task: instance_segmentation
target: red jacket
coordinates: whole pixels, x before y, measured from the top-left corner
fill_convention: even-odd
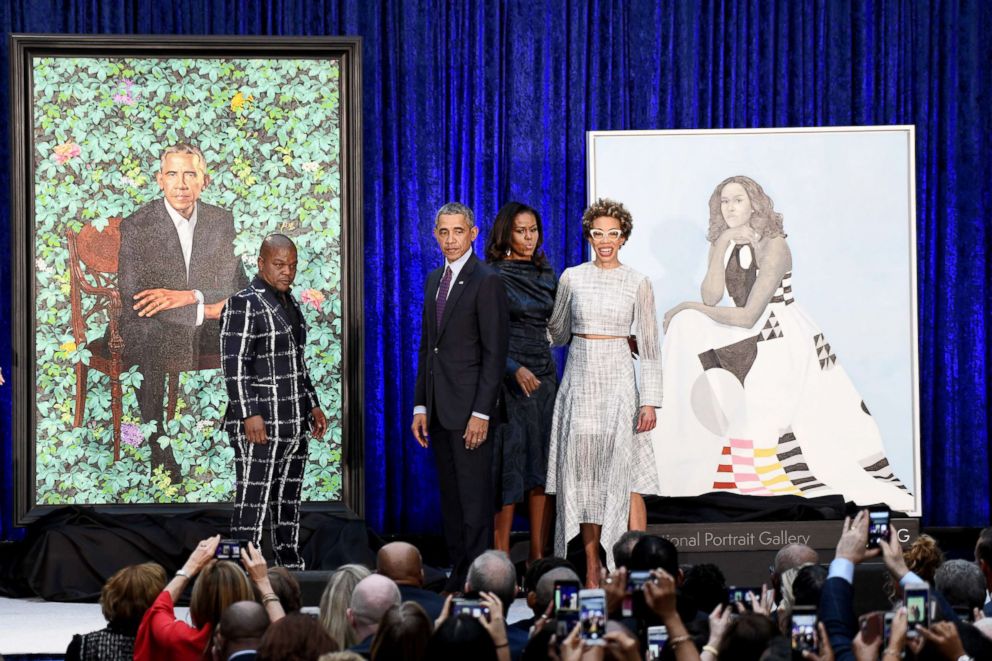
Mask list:
[[[208,623],[199,629],[193,628],[184,622],[176,620],[172,598],[168,591],[163,591],[144,615],[136,636],[134,648],[134,661],[156,661],[167,659],[178,661],[200,661],[204,656],[204,652],[211,635],[212,624]]]

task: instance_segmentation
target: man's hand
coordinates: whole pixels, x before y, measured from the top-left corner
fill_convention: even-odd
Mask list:
[[[139,317],[150,317],[162,311],[196,304],[197,300],[192,290],[173,290],[157,288],[144,290],[134,295],[135,304],[132,308],[138,312]]]
[[[257,444],[266,444],[268,440],[264,419],[261,415],[254,415],[244,420],[245,434],[249,442]]]
[[[860,510],[852,522],[849,516],[845,518],[842,533],[836,548],[836,557],[846,559],[856,565],[865,559],[878,556],[881,551],[877,548],[867,549],[868,529],[869,520],[867,510]]]
[[[327,427],[327,423],[325,415],[320,407],[314,407],[311,412],[311,414],[313,421],[311,432],[314,439],[322,439]]]
[[[612,574],[608,574],[606,568],[601,568],[601,579],[600,583],[605,591],[607,604],[607,613],[614,613],[620,611],[624,600],[627,595],[627,588],[628,574],[626,568],[621,566]]]
[[[427,419],[425,414],[417,413],[419,414],[414,414],[413,421],[411,425],[411,430],[416,441],[424,448],[429,447],[429,441]]]
[[[897,581],[900,581],[909,571],[905,561],[901,544],[898,539],[898,534],[894,526],[890,526],[890,532],[889,539],[879,539],[879,545],[886,567]]]
[[[655,428],[657,419],[656,416],[655,407],[646,405],[640,407],[637,421],[636,432],[641,433],[650,431]]]
[[[204,319],[209,319],[213,320],[220,319],[226,300],[222,300],[216,303],[204,305]]]
[[[678,616],[676,608],[676,588],[675,579],[663,569],[658,569],[652,572],[652,579],[643,585],[646,605],[665,622]]]
[[[521,366],[516,371],[514,375],[519,386],[526,396],[528,397],[539,388],[541,382],[528,368]]]
[[[466,449],[473,450],[480,446],[485,442],[488,431],[488,420],[484,420],[471,415],[463,437]]]

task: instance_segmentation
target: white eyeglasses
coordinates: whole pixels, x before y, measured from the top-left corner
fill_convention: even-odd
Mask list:
[[[590,237],[595,241],[602,241],[608,239],[611,241],[617,241],[624,235],[620,229],[613,229],[606,231],[596,228],[589,230]]]

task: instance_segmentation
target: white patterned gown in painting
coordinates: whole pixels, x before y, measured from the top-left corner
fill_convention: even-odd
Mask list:
[[[885,455],[879,428],[825,335],[794,300],[789,271],[754,327],[744,328],[722,324],[695,310],[680,311],[669,324],[662,349],[666,403],[654,432],[660,482],[662,496],[693,496],[718,490],[755,495],[793,494],[809,497],[837,494],[863,505],[886,502],[893,510],[913,510],[914,499],[892,470]],[[725,300],[743,307],[758,272],[749,247],[730,247],[725,258]]]
[[[601,544],[608,550],[628,528],[630,493],[656,494],[658,482],[650,434],[635,434],[640,405],[662,406],[662,380],[658,330],[653,291],[649,278],[626,266],[603,270],[590,262],[565,270],[560,279],[554,309],[548,325],[553,344],[559,346],[571,342],[563,378],[556,398],[552,426],[546,491],[556,495],[557,521],[555,536],[555,555],[565,558],[567,542],[580,532],[580,523],[601,524]],[[641,382],[639,392],[627,335],[637,336]],[[614,336],[618,339],[586,340],[576,334]],[[606,554],[612,569],[612,553]]]

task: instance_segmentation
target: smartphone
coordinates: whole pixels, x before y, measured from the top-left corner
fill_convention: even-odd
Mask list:
[[[748,597],[749,592],[755,596],[755,598],[760,598],[762,588],[729,586],[728,591],[728,603],[732,606],[736,603],[741,603],[745,606],[747,610],[753,610],[753,606]]]
[[[884,621],[883,630],[883,647],[888,647],[891,636],[892,623],[896,614],[892,611],[884,613],[883,623]]]
[[[663,650],[668,639],[668,632],[665,626],[661,625],[659,626],[650,626],[647,630],[647,653],[645,657],[645,661],[659,661]]]
[[[484,616],[487,621],[491,620],[489,606],[477,599],[459,598],[452,601],[452,614],[455,616],[465,616],[473,618]]]
[[[866,644],[871,645],[883,635],[883,613],[879,611],[866,614],[861,619],[860,627],[862,639]]]
[[[868,533],[867,548],[878,548],[880,540],[887,540],[889,536],[890,516],[889,509],[869,510],[869,526]]]
[[[815,653],[819,651],[818,645],[817,624],[818,620],[815,607],[809,606],[795,606],[792,611],[790,629],[791,627],[791,645],[793,650],[800,651],[810,651]]]
[[[644,585],[651,579],[651,571],[633,571],[628,574],[626,588],[626,594],[622,600],[621,609],[623,617],[632,617],[635,613],[635,601],[634,597],[636,592],[643,592]],[[643,599],[639,599],[639,603],[643,603]]]
[[[246,546],[247,542],[243,540],[229,539],[222,539],[218,544],[215,553],[215,558],[225,560],[239,561],[242,554],[242,548]]]
[[[573,630],[579,619],[579,597],[580,585],[578,581],[566,580],[560,580],[554,582],[554,617],[559,640],[563,639]]]
[[[604,637],[606,633],[607,613],[605,589],[582,589],[579,593],[579,618],[581,637],[584,643],[588,645],[605,645]]]
[[[926,584],[910,584],[905,587],[905,606],[907,610],[908,622],[908,628],[907,637],[915,637],[919,634],[915,629],[916,625],[921,625],[925,627],[930,627],[930,605],[929,586]]]

